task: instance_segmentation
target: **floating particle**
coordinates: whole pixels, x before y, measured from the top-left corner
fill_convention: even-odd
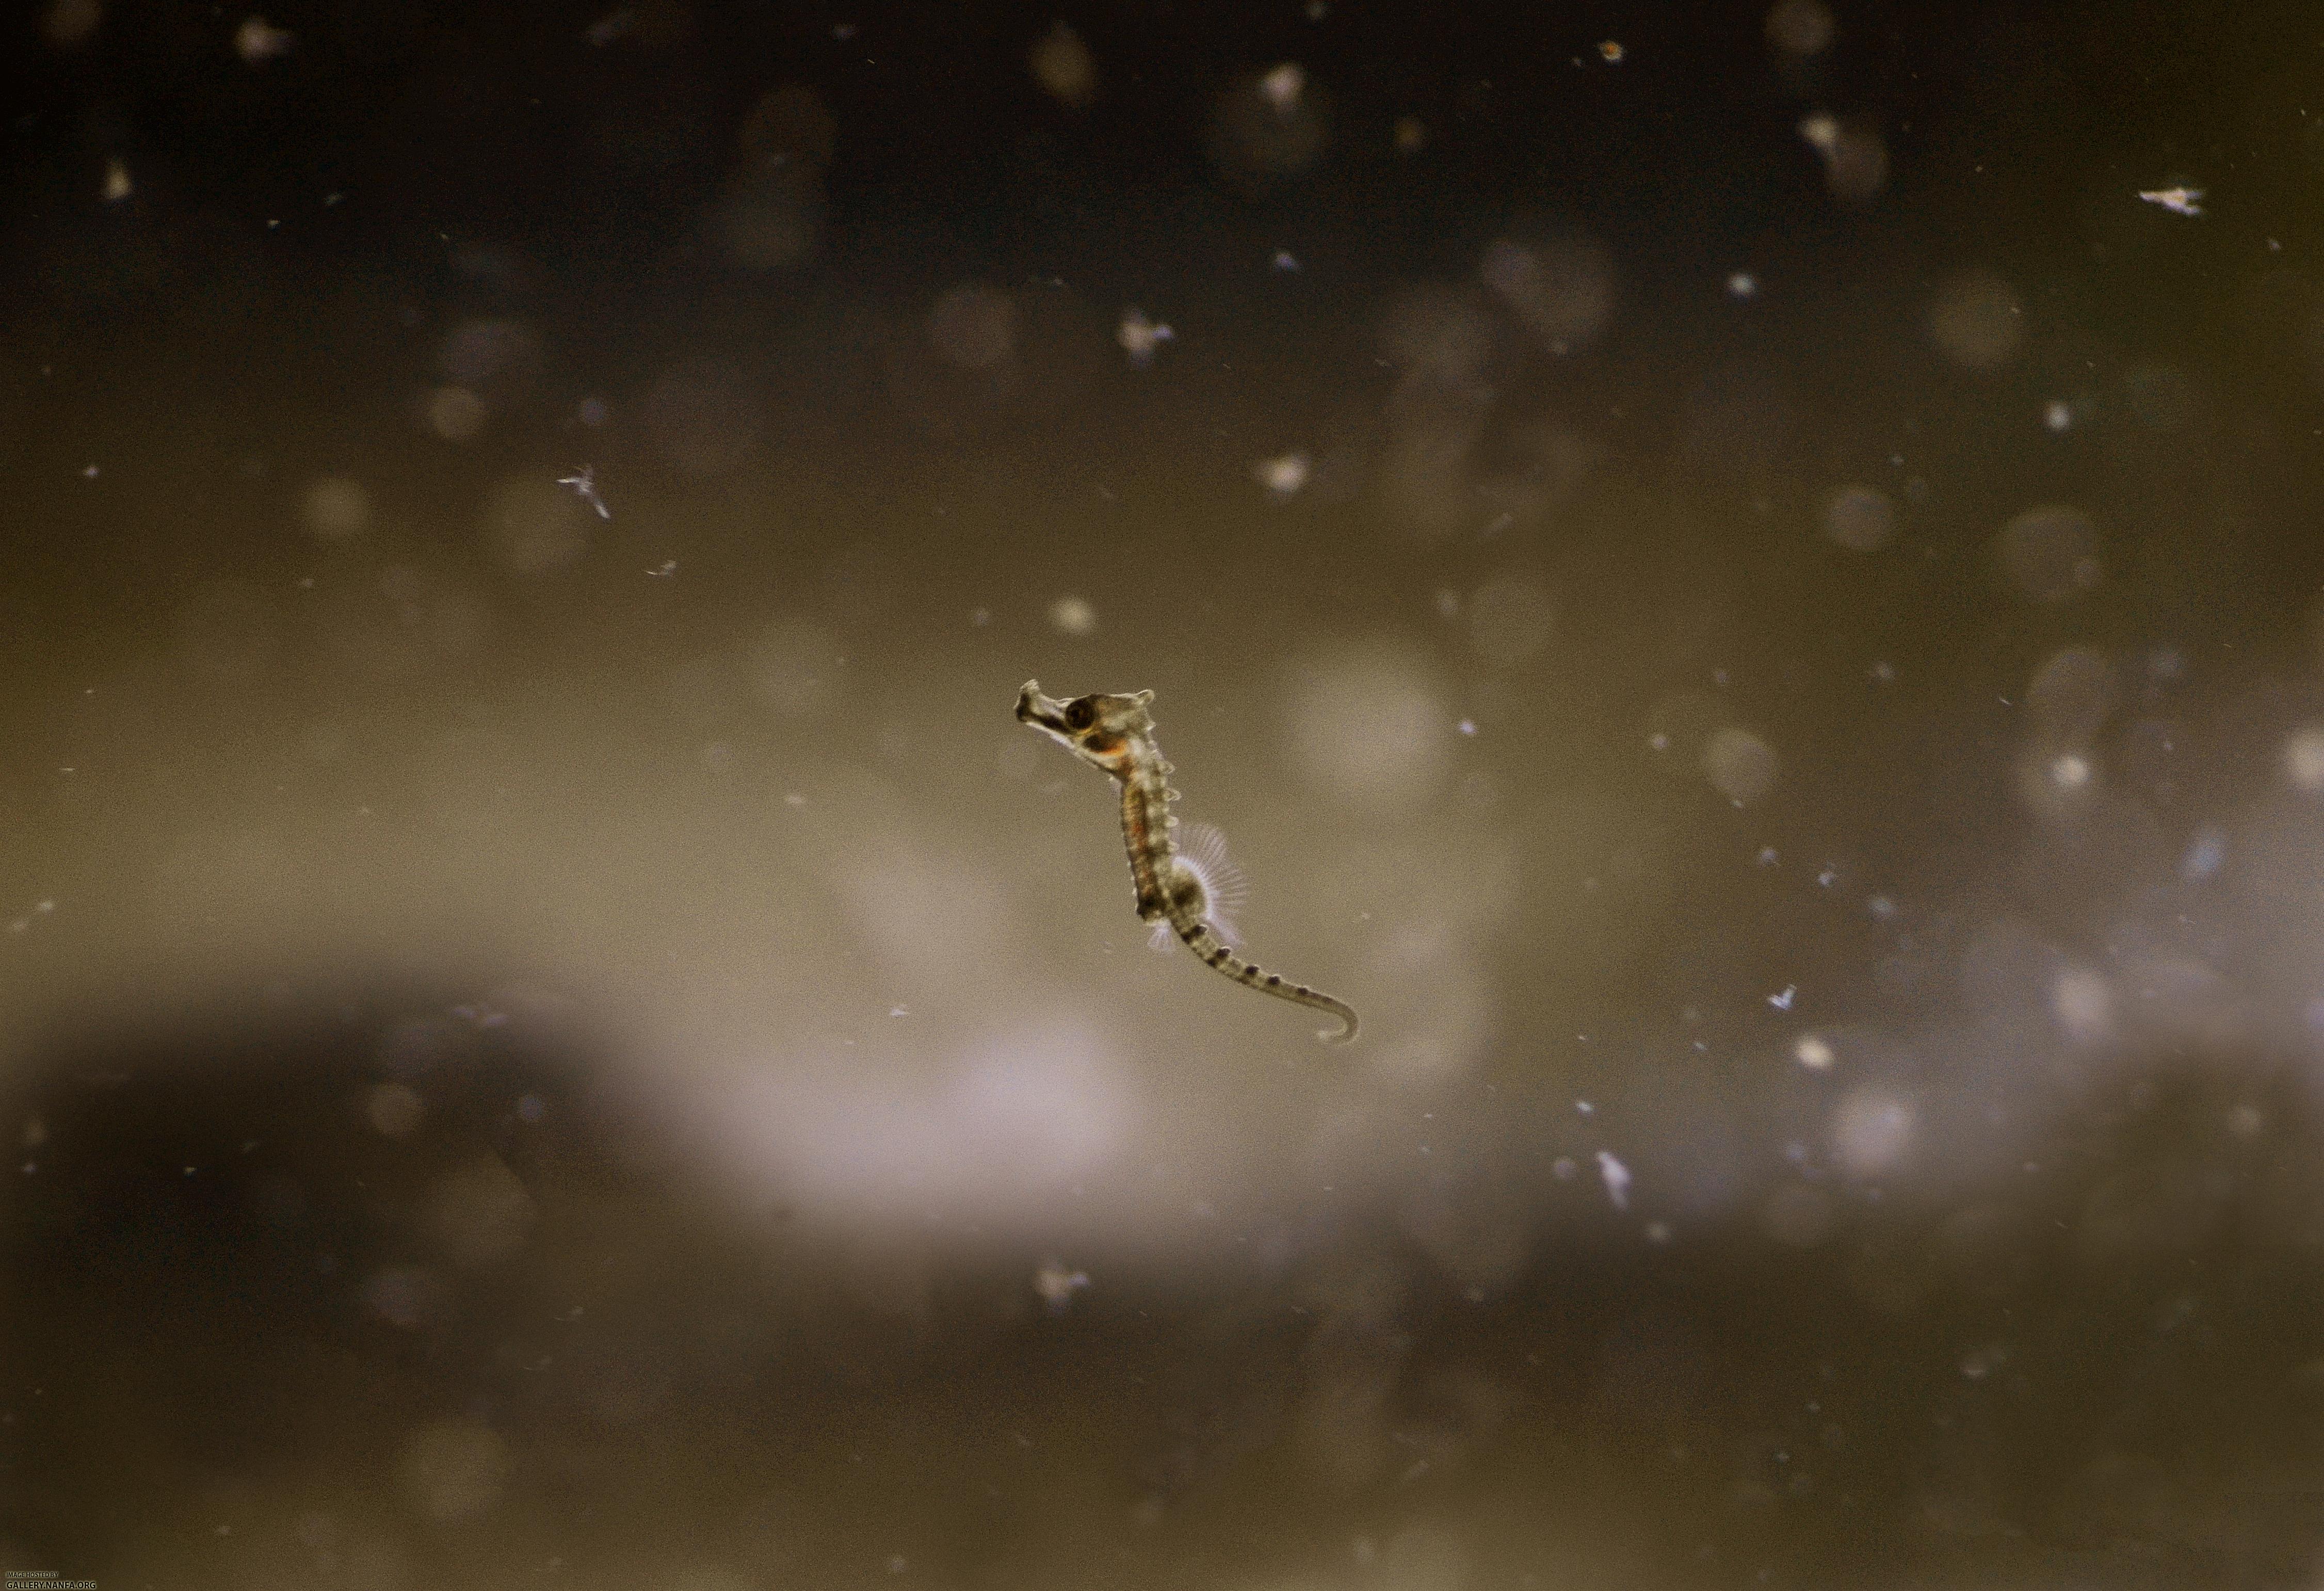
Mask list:
[[[482,430],[488,414],[483,400],[474,391],[464,386],[447,384],[433,389],[427,396],[422,411],[429,428],[443,439],[457,442],[472,439]]]
[[[1070,1304],[1074,1293],[1090,1286],[1092,1282],[1086,1272],[1066,1269],[1062,1263],[1053,1259],[1042,1264],[1033,1278],[1034,1290],[1052,1312],[1063,1312]]]
[[[2143,201],[2159,206],[2176,214],[2191,218],[2204,214],[2200,201],[2205,198],[2205,189],[2182,185],[2163,189],[2139,191],[2136,197]]]
[[[1048,610],[1048,618],[1054,627],[1068,635],[1084,636],[1091,633],[1097,625],[1097,616],[1092,604],[1077,595],[1068,595],[1057,599]]]
[[[1425,124],[1418,116],[1408,114],[1398,117],[1394,124],[1392,136],[1395,149],[1399,154],[1409,155],[1418,153],[1428,142],[1428,131]]]
[[[1768,14],[1765,25],[1766,36],[1776,47],[1793,54],[1804,57],[1817,54],[1831,44],[1835,32],[1834,21],[1829,10],[1817,0],[1780,0]]]
[[[1826,502],[1823,522],[1826,537],[1836,544],[1857,551],[1872,552],[1885,547],[1895,536],[1897,520],[1893,504],[1886,493],[1870,485],[1852,484],[1835,492]]]
[[[595,510],[601,519],[611,520],[610,510],[597,492],[594,483],[594,466],[584,465],[579,467],[575,474],[559,478],[556,483],[570,488]]]
[[[1960,272],[1942,284],[1928,309],[1925,323],[1926,333],[1941,353],[1963,368],[1979,371],[1995,369],[2010,360],[2024,340],[2024,305],[2012,286],[1994,274],[1981,270]]]
[[[2049,769],[2052,782],[2059,790],[2076,790],[2088,786],[2091,777],[2091,768],[2087,759],[2077,753],[2065,753],[2053,759]]]
[[[592,23],[585,32],[585,40],[590,46],[601,48],[613,42],[631,32],[637,22],[636,13],[632,8],[622,7],[608,14]]]
[[[2225,860],[2227,842],[2224,833],[2218,828],[2207,826],[2194,836],[2181,862],[2180,871],[2183,879],[2193,883],[2209,878],[2218,871]]]
[[[1911,1099],[1884,1090],[1867,1086],[1855,1090],[1840,1102],[1833,1113],[1830,1127],[1833,1149],[1842,1169],[1853,1177],[1877,1177],[1893,1169],[1911,1147],[1915,1134],[1917,1112]]]
[[[2295,731],[2287,737],[2283,746],[2282,759],[2285,775],[2294,788],[2305,795],[2314,796],[2324,792],[2324,728],[2307,726]]]
[[[2006,576],[2021,595],[2036,602],[2052,605],[2064,602],[2101,584],[2104,575],[2097,528],[2088,515],[2069,505],[2043,505],[2016,516],[2002,531],[1996,546]]]
[[[1773,1007],[1780,1011],[1788,1011],[1793,1007],[1797,991],[1796,985],[1787,985],[1781,992],[1766,997],[1767,1003]]]
[[[1252,466],[1253,477],[1277,499],[1286,499],[1296,493],[1308,481],[1311,466],[1306,454],[1294,452],[1259,462]]]
[[[1295,113],[1307,84],[1304,69],[1296,62],[1286,62],[1271,69],[1259,79],[1260,93],[1280,115],[1288,116]]]
[[[2043,421],[2046,429],[2053,433],[2061,433],[2070,428],[2072,423],[2072,412],[2070,405],[2062,400],[2052,400],[2044,406]]]
[[[124,163],[117,157],[108,161],[101,195],[106,203],[117,203],[130,197],[134,189]]]
[[[1831,1044],[1820,1035],[1811,1033],[1801,1036],[1794,1044],[1794,1054],[1798,1063],[1812,1071],[1828,1071],[1834,1063],[1836,1058]]]
[[[2094,1044],[2109,1037],[2113,1030],[2114,995],[2107,980],[2092,970],[2077,968],[2061,971],[2052,989],[2052,1013],[2068,1036],[2079,1043]]]
[[[1738,299],[1748,299],[1756,295],[1758,286],[1756,277],[1751,272],[1738,271],[1729,274],[1726,280],[1726,287],[1729,295]]]
[[[1459,732],[1464,736],[1473,737],[1477,732],[1477,727],[1473,721],[1464,718],[1459,722],[1457,726]]]
[[[1618,41],[1609,39],[1600,42],[1598,48],[1601,59],[1608,64],[1620,64],[1625,58],[1625,47]]]
[[[1117,341],[1138,367],[1148,365],[1160,344],[1173,340],[1175,334],[1169,324],[1152,321],[1139,308],[1134,307],[1125,311],[1117,331]]]
[[[1609,1200],[1617,1211],[1626,1211],[1628,1208],[1628,1193],[1632,1179],[1630,1172],[1611,1152],[1600,1150],[1595,1155]]]
[[[665,578],[674,578],[678,567],[677,560],[666,560],[659,567],[646,570],[645,574],[650,577]]]
[[[1300,262],[1287,251],[1277,251],[1274,255],[1272,261],[1272,269],[1283,272],[1298,272],[1302,268]]]
[[[1757,865],[1763,867],[1775,866],[1778,864],[1779,853],[1775,846],[1762,846],[1756,859]]]
[[[1048,92],[1067,106],[1079,110],[1089,104],[1096,92],[1097,77],[1094,60],[1085,44],[1069,25],[1060,20],[1031,48],[1028,62],[1035,77]]]
[[[1824,160],[1828,189],[1836,198],[1860,204],[1874,198],[1886,186],[1887,152],[1877,129],[1842,122],[1827,112],[1812,113],[1798,124],[1799,133]]]
[[[1778,754],[1761,739],[1747,731],[1733,727],[1718,730],[1706,743],[1700,761],[1711,782],[1735,805],[1741,805],[1763,796],[1774,786],[1779,770]]]
[[[285,54],[293,47],[293,36],[289,31],[273,27],[263,17],[254,14],[242,23],[235,36],[235,49],[247,65],[255,66]]]
[[[346,477],[323,477],[311,483],[301,498],[300,515],[309,532],[326,541],[343,541],[362,534],[371,523],[372,512],[368,493],[359,483]]]

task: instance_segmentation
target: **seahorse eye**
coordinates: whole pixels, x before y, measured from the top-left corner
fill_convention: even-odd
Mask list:
[[[1068,704],[1064,714],[1067,727],[1076,731],[1086,731],[1095,720],[1095,709],[1089,698],[1080,698]]]

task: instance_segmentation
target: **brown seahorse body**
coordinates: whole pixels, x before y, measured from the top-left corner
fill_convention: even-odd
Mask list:
[[[1206,915],[1210,906],[1201,877],[1177,854],[1171,832],[1177,821],[1167,807],[1178,796],[1167,783],[1174,768],[1162,758],[1154,739],[1150,690],[1126,694],[1094,694],[1064,701],[1045,696],[1034,680],[1021,688],[1015,715],[1112,777],[1120,786],[1122,830],[1141,920],[1166,923],[1197,958],[1226,976],[1258,990],[1339,1017],[1343,1028],[1318,1034],[1327,1042],[1349,1042],[1357,1035],[1357,1015],[1345,1001],[1264,970],[1230,950]]]

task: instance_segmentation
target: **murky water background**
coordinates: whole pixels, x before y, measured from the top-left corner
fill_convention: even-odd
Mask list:
[[[184,9],[48,0],[11,24],[33,86],[9,124],[0,382],[0,1053],[5,1059],[0,1559],[109,1586],[2308,1586],[2324,1568],[2324,693],[2316,676],[2324,87],[2303,14],[1858,13],[1808,0],[1694,14],[1133,5],[1085,13],[687,5]],[[1146,943],[1106,783],[1011,719],[1027,676],[1060,694],[1148,688],[1186,819],[1217,824],[1249,880],[1247,952],[1360,1007],[1359,1045]]]

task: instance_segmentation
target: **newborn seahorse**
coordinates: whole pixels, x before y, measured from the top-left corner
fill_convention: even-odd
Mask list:
[[[1167,785],[1173,766],[1164,760],[1154,740],[1150,690],[1129,694],[1093,694],[1065,702],[1043,695],[1036,681],[1028,681],[1020,691],[1015,715],[1114,778],[1121,787],[1123,832],[1141,920],[1167,924],[1198,959],[1252,989],[1333,1015],[1344,1025],[1340,1031],[1318,1033],[1327,1042],[1348,1042],[1357,1035],[1357,1015],[1351,1007],[1336,998],[1265,971],[1230,951],[1205,914],[1211,909],[1202,880],[1176,851],[1170,832],[1177,822],[1167,807],[1178,795]]]

